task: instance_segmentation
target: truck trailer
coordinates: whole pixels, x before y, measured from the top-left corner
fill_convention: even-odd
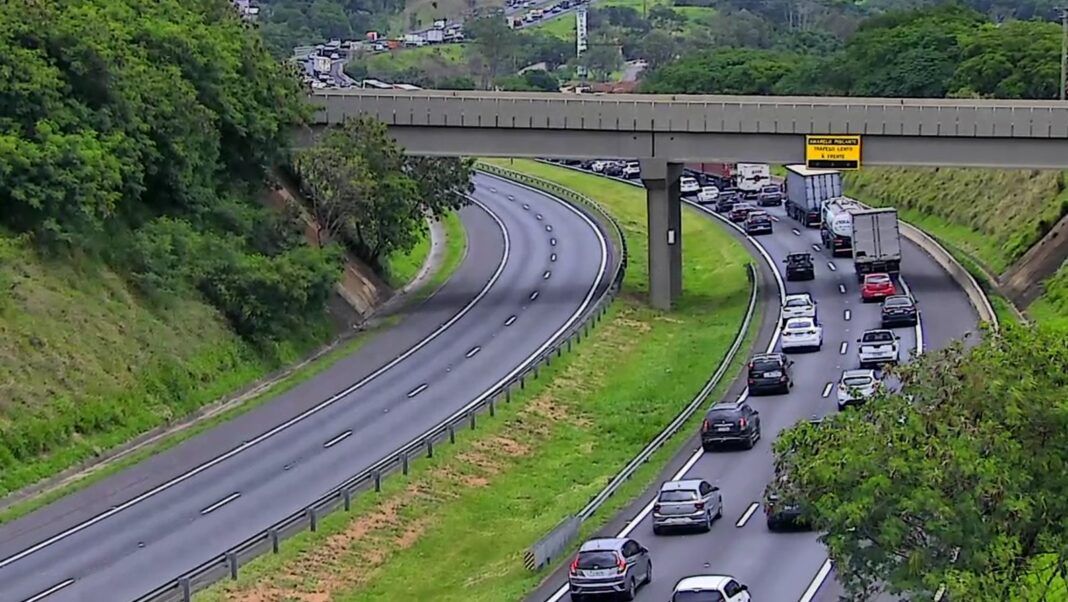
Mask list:
[[[821,222],[821,204],[825,200],[842,196],[841,176],[837,170],[817,169],[810,169],[803,165],[787,165],[786,189],[787,197],[785,203],[785,208],[788,215],[808,227],[818,227]]]
[[[852,214],[852,251],[857,279],[862,281],[865,274],[884,272],[891,274],[900,273],[901,247],[897,210],[892,208],[883,208],[858,211]]]
[[[709,182],[721,189],[730,188],[734,187],[734,165],[730,163],[700,162],[702,163],[688,163],[684,164],[684,169],[703,177],[702,182],[704,184]]]
[[[864,210],[863,206],[853,199],[846,197],[837,197],[824,201],[821,206],[820,234],[824,247],[834,256],[852,256],[853,215]]]

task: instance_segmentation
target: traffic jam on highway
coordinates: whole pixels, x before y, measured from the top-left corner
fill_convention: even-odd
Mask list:
[[[569,594],[572,601],[613,597],[670,600],[674,602],[743,602],[753,598],[767,601],[833,599],[824,583],[832,569],[798,501],[779,497],[769,446],[759,442],[804,419],[818,423],[828,411],[845,411],[868,402],[883,388],[896,389],[891,377],[884,380],[884,369],[924,350],[921,316],[908,285],[901,276],[902,246],[896,209],[872,209],[842,195],[841,174],[836,171],[787,166],[785,179],[773,178],[768,164],[687,163],[679,184],[683,200],[744,232],[774,268],[782,305],[772,338],[765,351],[749,357],[744,386],[737,398],[710,406],[699,428],[700,446],[678,472],[664,481],[622,531],[585,541],[564,571],[567,581],[546,598],[553,602]],[[568,161],[555,162],[636,183],[641,179],[637,161]],[[765,533],[743,538],[738,536],[762,508]],[[790,566],[769,567],[760,559],[774,556]],[[654,563],[668,573],[662,583],[653,581]],[[718,526],[727,511],[737,517],[733,525]],[[691,533],[712,531],[712,539],[705,540]]]

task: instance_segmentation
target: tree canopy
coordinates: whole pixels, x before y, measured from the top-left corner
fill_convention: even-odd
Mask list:
[[[1068,403],[1068,344],[1059,330],[1010,326],[1000,334],[986,333],[982,342],[970,349],[958,344],[946,350],[929,353],[897,370],[904,393],[878,397],[857,409],[838,414],[816,425],[802,424],[786,431],[775,444],[778,494],[800,501],[823,535],[841,581],[855,596],[883,585],[914,600],[929,600],[943,584],[950,600],[1038,600],[1043,598],[1047,584],[1068,576]]]

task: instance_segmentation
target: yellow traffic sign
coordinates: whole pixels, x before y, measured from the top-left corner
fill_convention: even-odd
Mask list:
[[[805,155],[806,167],[811,168],[849,170],[859,169],[861,164],[861,135],[806,135]]]

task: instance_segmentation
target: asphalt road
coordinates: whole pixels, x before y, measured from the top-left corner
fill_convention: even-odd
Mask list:
[[[809,292],[818,300],[818,316],[824,328],[824,344],[821,352],[792,354],[794,387],[789,395],[752,397],[748,402],[761,413],[763,437],[753,450],[701,453],[695,436],[657,481],[684,476],[704,478],[721,488],[724,499],[724,514],[709,533],[653,535],[647,513],[656,494],[652,487],[600,532],[611,537],[623,530],[650,549],[655,575],[653,582],[639,590],[638,600],[669,600],[676,581],[693,574],[730,574],[748,585],[754,600],[773,602],[836,601],[840,592],[825,550],[814,533],[772,533],[766,528],[761,501],[764,487],[773,477],[771,444],[780,430],[808,418],[837,412],[834,386],[842,370],[856,367],[856,338],[866,329],[879,327],[879,304],[862,304],[850,259],[831,259],[827,252],[814,250],[820,245],[818,231],[801,228],[780,209],[773,209],[775,234],[756,238],[779,271],[786,253],[808,250],[817,258],[814,282],[784,282],[786,293]],[[902,275],[921,309],[921,329],[899,328],[903,354],[916,348],[917,335],[921,335],[923,349],[939,348],[976,330],[978,317],[963,292],[931,258],[910,242],[904,241]],[[566,573],[560,569],[530,600],[558,600],[566,597]],[[739,380],[725,399],[736,399],[744,390],[744,380]],[[772,338],[772,328],[766,328],[759,347],[763,350]]]
[[[607,236],[587,216],[561,202],[508,181],[478,175],[474,197],[482,203],[462,210],[470,250],[456,274],[430,299],[411,310],[401,325],[370,340],[358,351],[312,379],[256,409],[19,520],[0,527],[0,601],[36,600],[45,591],[47,601],[129,601],[202,563],[293,512],[471,403],[542,349],[584,312],[607,287],[617,259]]]

